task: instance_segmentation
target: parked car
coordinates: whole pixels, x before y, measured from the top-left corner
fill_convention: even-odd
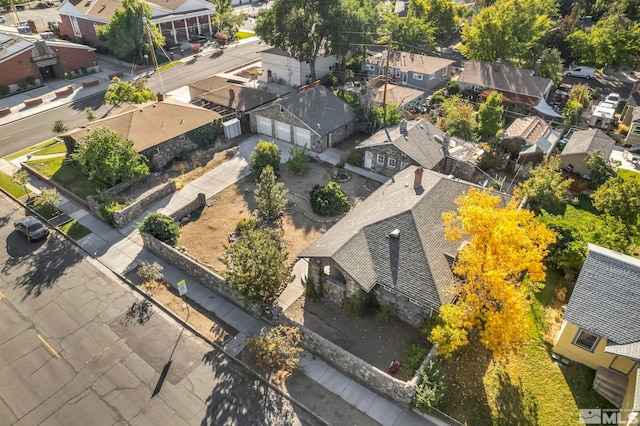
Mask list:
[[[618,104],[621,100],[621,98],[619,94],[617,93],[609,93],[611,94],[607,95],[604,101],[612,103],[617,107]]]
[[[37,10],[38,9],[46,9],[50,7],[51,6],[47,3],[45,2],[41,2],[36,5]]]
[[[24,11],[26,7],[25,5],[15,5],[15,9],[19,11]]]
[[[19,232],[25,235],[29,241],[34,241],[46,238],[49,234],[49,229],[41,222],[36,218],[32,216],[27,216],[18,220],[14,224],[15,229]]]
[[[591,79],[595,77],[596,68],[584,66],[579,66],[572,69],[565,71],[564,75],[566,76],[581,77],[579,78]]]
[[[2,24],[6,23],[6,18],[4,16],[0,16],[0,24]]]

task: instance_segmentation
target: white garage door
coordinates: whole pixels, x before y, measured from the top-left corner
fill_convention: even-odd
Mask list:
[[[276,127],[276,138],[287,142],[291,142],[291,127],[289,124],[277,121],[275,121]]]
[[[273,136],[272,126],[272,122],[271,119],[265,117],[259,116],[257,116],[257,127],[258,133],[263,134],[269,136]]]
[[[298,127],[294,127],[295,131],[295,139],[294,143],[299,146],[306,146],[307,148],[311,148],[311,143],[310,130]]]

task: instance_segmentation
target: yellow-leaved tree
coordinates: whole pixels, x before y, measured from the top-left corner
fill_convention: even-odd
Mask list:
[[[472,189],[456,200],[458,212],[443,212],[446,239],[450,241],[469,239],[459,252],[453,270],[460,279],[456,290],[459,296],[456,303],[443,306],[440,311],[440,322],[432,329],[430,340],[437,345],[440,354],[448,358],[457,348],[468,344],[470,334],[476,333],[481,343],[497,357],[502,357],[516,350],[529,338],[530,322],[527,316],[531,295],[540,289],[545,278],[543,260],[547,253],[547,246],[555,241],[555,233],[534,219],[534,212],[518,208],[519,202],[514,199],[505,204],[500,197],[487,191]]]

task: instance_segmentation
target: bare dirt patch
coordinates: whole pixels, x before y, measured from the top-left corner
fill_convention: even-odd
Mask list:
[[[426,339],[416,328],[396,319],[386,322],[373,316],[361,318],[348,315],[332,303],[324,300],[312,300],[304,297],[299,299],[285,311],[286,315],[363,360],[383,371],[387,371],[392,360],[402,361],[405,357],[408,344],[414,342],[426,348],[430,346]],[[402,369],[397,377],[404,380],[411,379]]]
[[[236,225],[240,218],[249,216],[257,208],[253,193],[256,187],[255,177],[250,175],[207,200],[210,207],[205,208],[197,219],[183,226],[178,244],[187,249],[189,255],[220,272],[225,268],[219,258],[228,243],[229,234],[235,231]],[[281,166],[279,181],[284,183],[289,192],[290,205],[282,220],[282,224],[289,254],[289,259],[293,260],[306,247],[342,217],[340,216],[329,218],[319,216],[313,213],[308,200],[311,189],[317,184],[323,185],[330,181],[335,173],[335,169],[330,165],[312,162],[308,172],[302,175],[290,174],[285,164]],[[356,205],[369,195],[380,184],[349,172],[351,178],[347,181],[339,184],[349,197],[352,206]]]

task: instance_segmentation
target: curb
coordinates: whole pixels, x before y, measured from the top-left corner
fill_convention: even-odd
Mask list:
[[[130,280],[110,268],[98,258],[94,257],[75,241],[56,227],[52,227],[46,219],[8,192],[4,188],[0,187],[0,191],[25,209],[32,212],[51,228],[66,241],[72,243],[76,250],[85,253],[87,258],[97,262],[104,268],[108,270],[125,284],[135,293],[141,296],[170,317],[184,328],[216,349],[244,369],[247,373],[260,381],[268,387],[287,399],[300,408],[321,424],[331,426],[331,424],[304,404],[274,384],[266,378],[254,370],[246,363],[225,350],[221,345],[211,340],[194,328],[171,310],[166,307],[132,283]]]

